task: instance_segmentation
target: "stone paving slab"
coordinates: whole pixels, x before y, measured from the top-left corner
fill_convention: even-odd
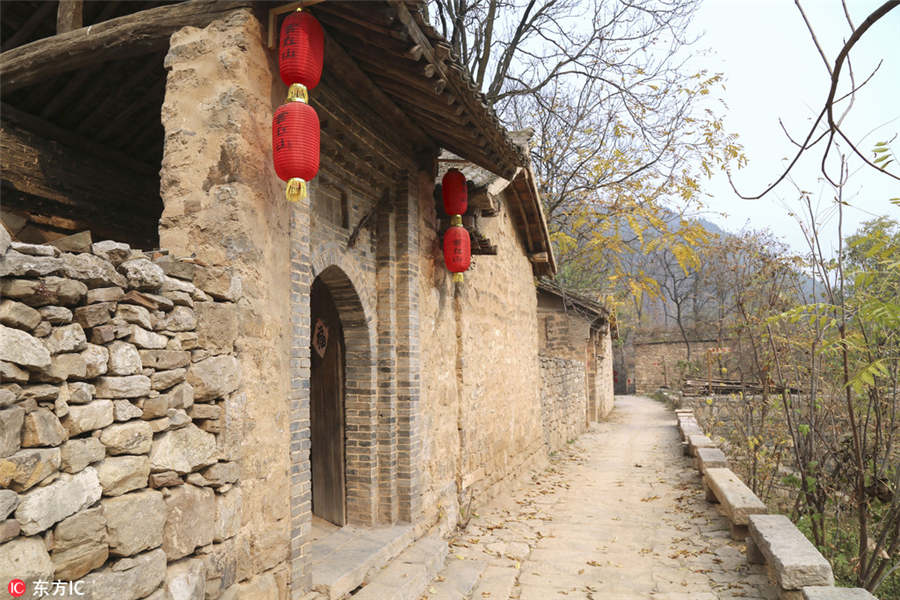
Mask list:
[[[469,598],[473,600],[720,600],[729,599],[776,600],[779,590],[768,581],[764,566],[747,564],[744,544],[731,540],[728,521],[704,500],[699,474],[681,453],[676,417],[660,403],[643,397],[617,396],[615,409],[607,422],[591,425],[591,430],[557,453],[548,469],[531,474],[529,484],[478,509],[478,515],[451,541],[450,556],[459,559],[485,561],[488,566]],[[421,599],[438,600],[425,593]]]

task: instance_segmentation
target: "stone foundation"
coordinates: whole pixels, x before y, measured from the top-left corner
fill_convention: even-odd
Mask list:
[[[238,461],[243,434],[239,426],[244,404],[240,367],[235,351],[241,283],[231,270],[175,259],[163,252],[145,253],[114,242],[98,242],[77,252],[63,252],[50,245],[7,244],[1,248],[0,361],[3,376],[0,388],[0,580],[24,579],[31,594],[34,580],[82,580],[87,597],[137,600],[141,598],[215,599],[235,583],[239,556],[234,542],[242,520],[242,491]]]

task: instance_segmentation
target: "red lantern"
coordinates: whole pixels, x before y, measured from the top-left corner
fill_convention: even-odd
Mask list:
[[[282,80],[287,86],[297,83],[302,84],[311,90],[319,83],[323,66],[324,33],[322,27],[313,15],[305,11],[298,11],[290,14],[283,21],[280,34],[279,69]]]
[[[315,110],[305,102],[305,91],[301,84],[291,85],[287,103],[278,108],[273,117],[273,128],[272,132],[274,165],[277,176],[288,183],[286,194],[289,201],[296,201],[306,196],[306,182],[316,176],[319,166],[320,122]]]
[[[442,179],[442,194],[444,209],[447,215],[460,215],[465,214],[467,207],[467,186],[465,176],[458,169],[449,169]]]
[[[454,282],[462,282],[463,278],[463,272],[469,269],[471,260],[471,246],[470,237],[468,231],[460,225],[462,218],[458,216],[454,218],[454,225],[449,228],[445,233],[443,250],[446,265],[449,271],[454,272]]]

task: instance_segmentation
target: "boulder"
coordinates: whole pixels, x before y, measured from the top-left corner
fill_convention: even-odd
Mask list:
[[[61,458],[59,447],[48,449],[24,449],[4,458],[0,458],[0,487],[7,488],[20,492],[27,490],[36,485],[59,470]]]
[[[126,283],[125,277],[118,273],[110,263],[98,257],[88,253],[74,254],[67,253],[62,255],[61,259],[64,265],[63,271],[66,276],[86,283],[89,288],[104,287],[124,287]]]
[[[235,487],[225,493],[216,495],[216,508],[214,542],[221,542],[236,535],[239,532],[242,520],[242,495],[240,487]]]
[[[59,325],[71,323],[73,319],[73,312],[65,307],[53,306],[44,306],[38,309],[42,319],[53,325]]]
[[[0,408],[6,408],[10,406],[15,403],[17,397],[15,393],[11,389],[5,388],[0,388]],[[14,384],[10,384],[17,388],[21,389],[19,385]]]
[[[4,489],[0,489],[0,520],[5,520],[12,512],[18,504],[18,495],[11,490]]]
[[[24,243],[22,242],[11,242],[10,247],[15,251],[33,256],[48,256],[55,257],[60,255],[59,249],[49,245]]]
[[[202,268],[198,267],[195,272],[194,281],[195,285],[214,298],[220,300],[235,301],[240,298],[242,290],[240,277],[235,274],[231,268],[225,267],[208,267]]]
[[[172,487],[183,484],[184,480],[179,475],[173,471],[164,471],[166,472],[155,473],[151,473],[149,480],[150,487],[156,489],[166,487]]]
[[[143,366],[160,370],[166,370],[190,366],[190,353],[186,351],[167,350],[140,350],[139,353]]]
[[[114,420],[113,403],[109,400],[96,400],[88,404],[69,406],[69,414],[64,418],[62,423],[68,432],[70,437],[74,437],[81,433],[103,428],[111,424]]]
[[[107,526],[109,550],[113,556],[131,556],[145,550],[159,547],[163,542],[163,529],[166,522],[167,507],[161,492],[154,490],[144,490],[113,498],[104,498],[101,503]]]
[[[86,366],[86,378],[91,379],[107,373],[108,369],[109,352],[107,348],[93,343],[89,343],[81,354]]]
[[[171,390],[165,395],[167,407],[177,409],[190,409],[194,403],[194,396],[193,387],[188,383],[182,383]]]
[[[37,256],[21,253],[10,248],[5,255],[0,258],[0,277],[37,277],[59,273],[64,270],[64,262],[59,258],[48,256]]]
[[[81,282],[59,277],[50,276],[36,280],[9,279],[5,278],[0,279],[0,296],[19,300],[33,307],[42,306],[51,304],[68,306],[78,303],[87,293],[87,286]]]
[[[136,325],[132,325],[130,332],[127,338],[128,341],[143,349],[162,349],[166,348],[168,342],[168,338],[164,336],[144,329]]]
[[[100,258],[106,260],[114,265],[118,265],[129,258],[132,252],[128,244],[107,240],[93,243],[90,250]]]
[[[118,265],[118,270],[127,277],[129,287],[135,288],[139,290],[156,290],[162,286],[165,275],[162,268],[146,259],[147,258],[138,258],[125,261]]]
[[[170,489],[166,502],[168,514],[164,529],[162,546],[169,561],[176,560],[194,552],[195,548],[212,543],[214,534],[215,502],[215,493],[210,489],[186,484]]]
[[[25,414],[25,409],[19,406],[0,410],[0,458],[9,456],[18,451],[21,445],[21,434],[24,422]]]
[[[53,535],[48,537],[56,578],[66,580],[76,580],[93,570],[103,565],[108,556],[106,521],[101,508],[98,507],[82,511],[63,520],[53,529]]]
[[[95,384],[95,397],[102,398],[114,398],[118,399],[129,398],[136,398],[147,394],[151,391],[150,382],[150,378],[142,375],[131,375],[118,377],[108,376],[100,377]]]
[[[110,455],[135,454],[145,454],[150,451],[152,440],[152,431],[149,425],[144,421],[134,421],[132,422],[112,425],[102,430],[100,439]]]
[[[0,380],[4,383],[15,383],[19,384],[26,383],[30,380],[30,374],[27,370],[23,369],[12,363],[4,361],[0,361]]]
[[[25,535],[33,535],[46,529],[65,518],[91,505],[101,498],[101,488],[95,469],[88,467],[74,475],[62,473],[56,481],[46,486],[31,490],[23,494],[15,515]]]
[[[92,244],[91,233],[88,229],[74,234],[55,239],[48,243],[54,247],[64,252],[91,252],[91,242]]]
[[[53,580],[54,570],[53,564],[41,538],[37,537],[21,537],[0,545],[0,581],[5,586],[13,579],[20,579],[26,582],[30,590],[33,581],[39,580],[48,581]],[[0,225],[0,230],[4,229]]]
[[[95,389],[94,385],[84,382],[71,382],[67,384],[69,394],[67,400],[68,404],[86,404],[92,401]]]
[[[90,328],[101,325],[111,320],[111,313],[115,308],[115,304],[110,302],[106,303],[96,303],[85,306],[79,307],[74,310],[74,319],[84,328]]]
[[[11,237],[5,226],[2,224],[0,224],[0,254],[5,254],[7,250],[11,245]]]
[[[165,586],[168,600],[204,600],[206,596],[206,568],[203,560],[198,558],[188,558],[168,565]]]
[[[71,439],[61,446],[61,459],[60,468],[64,471],[70,473],[76,473],[82,470],[90,464],[102,460],[106,454],[106,450],[103,444],[95,437],[80,438]]]
[[[196,267],[194,263],[176,259],[168,255],[165,255],[158,258],[153,262],[161,267],[164,273],[168,276],[189,281],[193,280]]]
[[[82,355],[78,353],[64,353],[51,356],[51,365],[46,368],[37,370],[33,378],[38,381],[45,381],[55,383],[60,383],[64,382],[70,378],[77,378],[81,379],[86,377],[87,369],[86,363]]]
[[[143,400],[142,405],[142,419],[149,420],[167,416],[167,412],[169,407],[167,396],[155,396]]]
[[[26,367],[39,368],[49,367],[51,363],[49,351],[40,341],[24,331],[0,325],[0,360],[9,362]]]
[[[108,287],[106,288],[97,288],[88,290],[86,300],[87,304],[102,303],[114,303],[119,301],[124,295],[124,289],[117,287]]]
[[[139,600],[148,596],[156,590],[164,580],[166,575],[166,555],[161,549],[155,549],[130,558],[124,558],[115,563],[110,567],[91,573],[84,578],[85,588],[91,590],[92,595],[90,600]]]
[[[173,429],[180,428],[186,426],[192,422],[192,420],[183,409],[179,409],[169,408],[167,412],[167,417],[170,421],[170,427]]]
[[[197,326],[197,317],[192,309],[184,306],[179,306],[174,308],[167,316],[160,328],[172,332],[181,332],[194,330]]]
[[[40,408],[27,414],[24,420],[24,431],[22,441],[22,447],[52,447],[61,445],[68,437],[59,420],[53,412],[44,408]]]
[[[217,460],[218,455],[215,436],[203,431],[192,424],[179,429],[165,432],[154,440],[150,453],[150,459],[152,470],[156,472],[171,470],[183,474],[190,473],[198,468],[214,464]]]
[[[186,368],[175,369],[155,372],[151,376],[151,388],[154,390],[165,390],[185,381]]]
[[[141,358],[137,350],[134,345],[120,341],[116,341],[108,346],[109,353],[108,372],[112,375],[132,375],[141,373],[143,366]]]
[[[0,520],[0,545],[4,544],[8,541],[18,537],[21,532],[20,524],[14,519],[8,519],[6,520]]]
[[[114,415],[115,421],[120,422],[128,421],[141,417],[143,412],[141,408],[138,407],[129,400],[114,400]]]
[[[146,456],[126,456],[108,457],[97,466],[97,472],[104,496],[118,496],[130,491],[147,487],[150,470],[150,462]]]
[[[62,326],[54,327],[50,335],[42,340],[50,354],[57,354],[67,352],[78,352],[85,349],[87,345],[87,340],[81,325],[75,323]]]
[[[153,320],[151,314],[148,309],[142,306],[138,306],[133,304],[122,304],[120,303],[115,312],[115,317],[129,323],[135,324],[148,330],[153,329]]]
[[[0,302],[0,323],[11,327],[30,331],[36,327],[42,320],[41,313],[25,304],[13,300],[5,299]]]
[[[234,391],[240,386],[241,380],[240,366],[236,358],[229,355],[222,355],[208,358],[193,364],[187,374],[187,381],[194,387],[194,400],[198,402],[206,401],[221,397]]]

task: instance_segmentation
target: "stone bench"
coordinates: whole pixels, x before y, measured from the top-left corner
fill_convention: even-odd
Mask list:
[[[812,586],[802,588],[803,600],[878,600],[875,596],[863,588],[846,588],[827,586]]]
[[[752,515],[768,513],[766,505],[728,468],[707,468],[703,476],[703,484],[707,500],[719,503],[721,512],[730,520],[732,538],[736,540],[742,540],[747,537],[748,518]]]
[[[687,437],[687,443],[690,456],[697,456],[697,450],[700,448],[716,448],[716,444],[711,439],[705,435],[692,434]]]
[[[815,547],[785,515],[751,514],[749,518],[749,535],[747,539],[747,559],[749,563],[766,564],[769,572],[769,577],[780,587],[782,600],[801,600],[809,597],[802,589],[809,586],[833,586],[834,578],[830,564]],[[839,596],[813,596],[813,598],[849,598],[841,588],[833,588],[840,590]]]
[[[704,475],[707,469],[714,468],[728,468],[727,459],[723,452],[717,448],[701,447],[696,449],[694,463],[696,468]]]

